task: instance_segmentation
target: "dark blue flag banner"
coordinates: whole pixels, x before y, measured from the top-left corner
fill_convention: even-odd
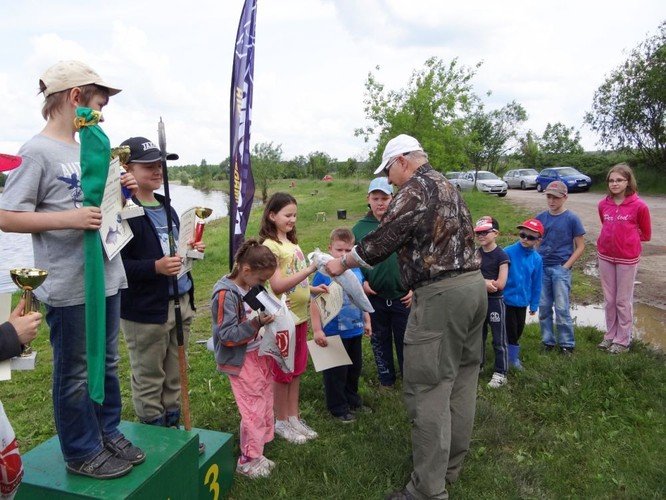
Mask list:
[[[254,196],[255,187],[250,162],[250,132],[253,86],[256,8],[256,0],[245,0],[238,28],[234,53],[230,106],[230,202],[229,206],[230,228],[230,269],[233,265],[233,259],[237,250],[243,242]]]

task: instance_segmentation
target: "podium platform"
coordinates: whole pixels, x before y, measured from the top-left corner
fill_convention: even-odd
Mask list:
[[[122,421],[119,429],[127,438],[146,452],[146,462],[137,466],[127,475],[118,479],[98,480],[67,473],[57,435],[23,455],[25,474],[16,499],[136,499],[216,499],[225,497],[232,485],[235,462],[233,454],[233,438],[231,434],[201,429],[186,431]],[[206,445],[205,452],[199,456],[198,445],[200,440]]]

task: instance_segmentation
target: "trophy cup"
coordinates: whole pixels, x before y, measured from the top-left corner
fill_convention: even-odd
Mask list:
[[[197,216],[197,220],[194,233],[194,242],[202,241],[203,237],[203,233],[205,228],[205,219],[209,217],[212,214],[213,210],[209,208],[203,207],[195,207],[195,215]],[[195,259],[203,259],[205,254],[194,249],[190,249],[187,253],[187,257]]]
[[[120,212],[121,219],[127,219],[141,216],[145,214],[143,207],[135,204],[131,198],[131,191],[125,187],[121,186],[122,193],[126,201],[126,202],[123,208]],[[126,165],[130,156],[130,150],[129,146],[120,146],[111,149],[111,158],[118,158],[120,162],[121,177],[126,171],[124,165]]]
[[[38,310],[38,304],[32,292],[42,284],[48,275],[48,271],[34,268],[16,268],[10,270],[10,274],[13,281],[23,292],[22,297],[25,300],[23,313],[26,314]],[[26,370],[34,369],[36,352],[32,350],[29,344],[26,344],[20,357],[13,358],[11,369]]]

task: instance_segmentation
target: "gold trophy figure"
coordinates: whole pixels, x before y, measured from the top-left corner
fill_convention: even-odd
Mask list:
[[[213,210],[209,208],[203,207],[195,207],[195,215],[197,216],[197,220],[196,224],[193,238],[195,242],[199,242],[203,240],[203,235],[205,227],[205,220],[212,214]],[[187,257],[195,259],[203,259],[205,254],[194,249],[192,249],[187,251]]]
[[[141,216],[145,214],[143,207],[135,204],[132,199],[130,190],[121,186],[121,190],[126,202],[123,208],[120,212],[121,219],[127,219]],[[120,162],[121,177],[126,171],[125,166],[129,160],[130,154],[130,150],[129,146],[120,146],[111,149],[111,158],[113,159],[117,157]]]
[[[10,274],[13,281],[23,292],[22,296],[25,302],[23,313],[27,314],[30,312],[38,310],[38,304],[34,296],[33,291],[41,285],[48,275],[47,271],[35,268],[16,268],[10,270]],[[32,349],[29,344],[26,344],[20,358],[22,360],[16,365],[12,363],[12,368],[17,369],[34,369],[34,363],[36,354]]]

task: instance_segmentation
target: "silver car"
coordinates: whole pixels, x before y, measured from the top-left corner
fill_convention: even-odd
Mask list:
[[[478,191],[490,194],[496,194],[500,197],[503,197],[507,195],[507,184],[493,173],[488,171],[483,171],[481,170],[477,172],[466,172],[460,182],[468,181],[466,182],[472,186],[475,186]],[[477,175],[475,183],[475,174]],[[461,190],[465,190],[464,186]]]
[[[473,186],[473,181],[468,179],[465,172],[446,172],[445,176],[449,181],[453,185],[460,191],[468,191],[472,190]]]
[[[537,184],[536,179],[538,172],[534,169],[517,169],[509,170],[503,177],[503,179],[507,184],[509,188],[532,189],[536,188]]]

